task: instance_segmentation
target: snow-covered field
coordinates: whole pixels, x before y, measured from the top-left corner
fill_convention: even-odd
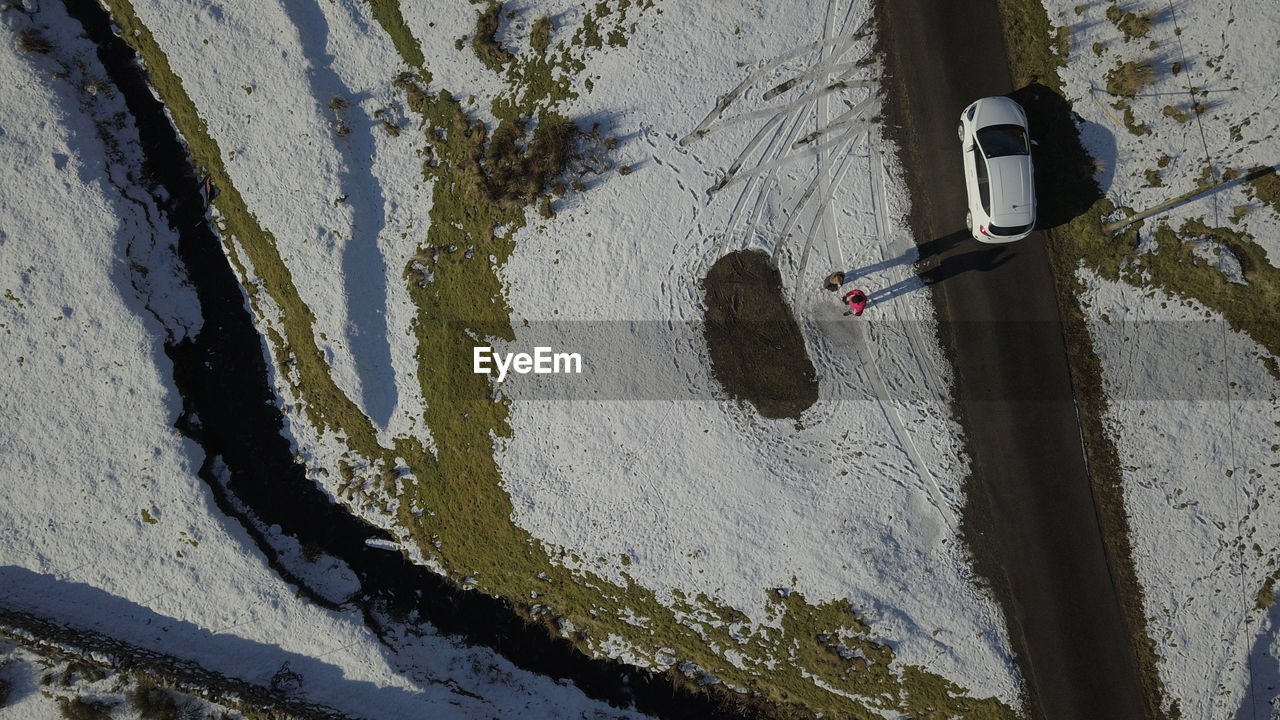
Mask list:
[[[1083,300],[1109,397],[1108,427],[1120,454],[1137,573],[1144,592],[1149,633],[1156,644],[1167,709],[1176,705],[1184,718],[1274,718],[1280,688],[1274,579],[1280,551],[1280,402],[1280,381],[1265,368],[1271,353],[1205,305],[1159,287],[1109,281],[1084,268],[1079,275],[1088,290]],[[1280,57],[1280,4],[1212,1],[1196,3],[1137,2],[1120,5],[1045,0],[1051,22],[1071,29],[1069,57],[1061,73],[1067,95],[1087,121],[1082,130],[1086,148],[1099,159],[1102,190],[1116,205],[1145,210],[1232,170],[1277,164],[1280,153],[1275,67]],[[1189,219],[1237,233],[1261,247],[1271,272],[1280,264],[1280,215],[1238,183],[1149,219],[1139,231],[1140,252],[1154,252],[1159,226],[1180,231]],[[1265,305],[1268,286],[1252,286],[1230,246],[1193,232],[1180,235],[1201,261]],[[1107,74],[1130,61],[1152,67],[1151,81],[1128,100],[1107,95]],[[1133,114],[1126,124],[1124,103]]]
[[[618,390],[610,368],[603,388],[619,401],[521,399],[512,404],[513,439],[501,444],[499,458],[518,522],[543,541],[581,556],[581,566],[609,578],[631,578],[670,600],[674,593],[703,593],[766,623],[775,588],[792,588],[814,603],[846,598],[895,649],[899,660],[939,672],[980,696],[993,694],[1015,705],[1018,685],[997,607],[976,589],[955,532],[966,466],[959,452],[959,428],[947,418],[948,376],[933,333],[927,293],[912,275],[912,240],[902,232],[906,199],[888,142],[867,121],[878,112],[874,69],[856,69],[873,40],[848,38],[870,16],[870,3],[816,3],[742,14],[741,33],[709,38],[672,32],[671,27],[727,27],[715,8],[696,4],[666,5],[659,26],[591,66],[603,78],[581,102],[584,115],[603,115],[625,107],[614,133],[634,138],[619,150],[619,161],[640,167],[632,175],[602,183],[558,215],[549,234],[532,225],[516,234],[516,250],[503,271],[518,330],[513,349],[542,343],[542,321],[577,320],[637,353],[620,369],[651,380],[642,390]],[[724,252],[756,247],[774,254],[818,372],[821,397],[797,422],[761,420],[753,409],[719,399],[701,335],[703,274]],[[873,84],[788,107],[823,83],[767,101],[764,93],[832,56],[822,70]],[[852,284],[880,299],[859,323],[841,317],[842,306],[820,283],[834,269],[863,270]],[[794,142],[831,124],[821,155],[751,174],[794,152]],[[755,77],[705,136],[683,143],[726,92]],[[805,54],[774,67],[773,59],[829,36],[834,51]],[[628,342],[629,320],[667,321],[671,327]],[[707,195],[757,137],[736,178],[748,178]],[[652,68],[641,85],[605,81],[632,67]],[[823,21],[798,26],[793,16]]]
[[[331,612],[311,604],[275,575],[242,527],[221,515],[197,473],[203,454],[172,427],[181,407],[162,345],[200,330],[199,309],[172,254],[175,239],[137,179],[137,135],[119,95],[107,82],[94,50],[55,2],[30,17],[9,9],[0,14],[7,35],[36,25],[55,46],[50,54],[20,52],[13,42],[0,43],[0,72],[7,80],[0,129],[0,175],[6,190],[0,198],[0,365],[0,574],[0,603],[194,661],[214,671],[265,685],[285,662],[302,676],[301,697],[362,717],[628,716],[551,679],[523,672],[493,652],[461,646],[446,636],[402,639],[393,651],[366,628],[358,611]],[[15,697],[17,717],[57,716],[54,703]],[[317,561],[334,586],[355,581],[333,558]]]
[[[557,200],[553,219],[530,210],[498,272],[515,333],[512,349],[537,342],[542,321],[592,321],[595,334],[636,351],[611,376],[655,377],[655,384],[605,401],[522,398],[512,386],[507,434],[496,432],[493,451],[514,524],[589,588],[596,578],[651,593],[689,627],[721,627],[741,648],[711,645],[716,673],[743,671],[767,678],[774,663],[795,663],[816,688],[831,682],[799,657],[750,658],[745,639],[787,632],[786,608],[850,608],[838,628],[865,623],[867,640],[890,651],[889,683],[905,682],[914,667],[957,684],[957,693],[1019,707],[1021,689],[1000,611],[976,582],[956,532],[966,466],[958,426],[947,416],[950,380],[934,336],[927,291],[912,275],[915,247],[902,230],[907,201],[891,148],[871,120],[880,108],[867,1],[812,0],[785,4],[674,3],[630,10],[620,36],[596,48],[557,110],[618,140],[610,172]],[[101,179],[122,169],[104,160],[84,112],[75,90],[49,78],[48,58],[4,52],[9,72],[37,102],[6,104],[6,126],[36,129],[4,135],[6,174],[60,195],[5,195],[2,272],[14,298],[5,305],[5,362],[20,366],[5,397],[3,544],[15,581],[6,602],[35,608],[177,654],[192,647],[213,668],[260,680],[286,660],[306,666],[308,698],[365,715],[451,702],[460,714],[552,705],[584,712],[593,706],[575,692],[521,673],[485,653],[430,641],[389,654],[352,615],[329,613],[297,600],[262,561],[241,529],[220,518],[193,471],[199,453],[170,428],[178,407],[160,342],[199,321],[192,305],[151,288],[159,323],[131,287],[119,245],[133,235],[162,238],[142,263],[157,270],[172,240]],[[404,272],[426,242],[435,187],[423,179],[423,133],[393,81],[408,66],[362,2],[207,3],[136,0],[134,7],[207,126],[231,182],[278,249],[335,384],[367,416],[384,448],[411,437],[430,450],[413,296]],[[719,256],[748,247],[773,253],[817,372],[821,398],[797,420],[773,421],[726,397],[710,373],[701,331],[703,275]],[[448,87],[473,116],[493,122],[488,101],[507,87],[459,38],[475,33],[474,9],[427,14],[418,3],[404,3],[406,26],[421,40],[432,91]],[[353,457],[349,434],[311,422],[304,391],[292,387],[293,360],[271,345],[293,439],[318,480],[336,496]],[[590,23],[608,24],[587,7],[560,0],[520,6],[497,35],[514,52],[528,52],[531,19],[553,16],[552,45]],[[685,660],[689,650],[652,645],[641,634],[591,638],[594,650],[659,669]],[[875,303],[864,318],[850,320],[820,282],[835,269],[852,270]],[[259,293],[260,327],[282,328],[286,305]],[[825,652],[865,672],[872,663],[836,636]],[[906,712],[906,695],[853,699],[879,712]],[[638,345],[629,320],[669,326],[650,346]],[[482,699],[466,699],[423,680],[450,678]],[[452,563],[444,548],[406,548],[441,567]],[[626,613],[603,589],[590,614]],[[386,514],[364,505],[372,521],[392,524],[397,497]],[[718,115],[707,115],[739,83],[743,92]],[[252,266],[242,253],[251,286],[272,269]],[[59,8],[40,12],[61,38]],[[720,608],[742,615],[742,622],[715,622]],[[406,467],[399,477],[429,476],[426,467]],[[88,53],[68,38],[58,53]],[[66,296],[94,297],[92,313]]]
[[[1146,292],[1081,271],[1090,290],[1082,300],[1094,319],[1091,329],[1110,399],[1108,426],[1121,455],[1136,567],[1145,595],[1149,633],[1157,645],[1167,703],[1177,702],[1185,718],[1272,718],[1269,706],[1280,694],[1280,665],[1277,660],[1274,588],[1264,584],[1275,572],[1280,546],[1280,455],[1275,446],[1280,440],[1280,381],[1261,365],[1268,351],[1232,329],[1203,306],[1156,290]]]
[[[1278,165],[1280,118],[1275,113],[1280,91],[1275,85],[1275,63],[1280,54],[1275,32],[1280,26],[1280,5],[1273,3],[1240,4],[1225,0],[1194,3],[1137,2],[1122,4],[1122,9],[1151,19],[1145,35],[1130,40],[1105,14],[1116,4],[1079,4],[1063,0],[1046,0],[1052,23],[1071,28],[1070,55],[1062,76],[1066,92],[1079,113],[1090,120],[1082,129],[1085,146],[1100,161],[1099,178],[1104,194],[1118,204],[1142,211],[1195,188],[1198,180],[1219,180],[1226,171]],[[1161,222],[1178,229],[1186,219],[1199,218],[1212,227],[1244,228],[1266,251],[1274,266],[1280,263],[1280,217],[1256,200],[1246,185],[1236,184],[1161,214],[1146,224],[1148,233]],[[1128,61],[1151,67],[1151,82],[1140,87],[1135,98],[1107,95],[1108,74]],[[1133,112],[1126,128],[1124,104]]]

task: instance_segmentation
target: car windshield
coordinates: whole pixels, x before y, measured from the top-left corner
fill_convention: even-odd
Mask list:
[[[994,158],[1013,155],[1029,155],[1029,148],[1026,133],[1023,127],[1011,124],[1005,124],[986,127],[977,132],[977,139],[985,155],[989,158]]]

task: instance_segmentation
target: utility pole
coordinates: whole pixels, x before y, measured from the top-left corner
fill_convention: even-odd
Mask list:
[[[1151,208],[1135,214],[1127,218],[1104,225],[1104,231],[1112,233],[1131,224],[1184,203],[1215,190],[1225,185],[1241,183],[1269,174],[1276,172],[1276,168],[1269,166],[1259,166],[1242,175],[1233,175],[1227,173],[1220,179],[1204,187],[1197,188]]]

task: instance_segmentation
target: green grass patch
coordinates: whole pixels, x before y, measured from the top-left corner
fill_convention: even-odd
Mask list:
[[[1127,61],[1119,64],[1106,74],[1106,90],[1110,95],[1128,98],[1135,97],[1140,90],[1155,81],[1155,69],[1148,61]]]
[[[1006,44],[1014,87],[1023,87],[1034,82],[1039,82],[1063,95],[1063,87],[1057,70],[1066,60],[1062,45],[1057,40],[1060,36],[1058,30],[1050,22],[1043,6],[1031,0],[996,0],[1004,24]]]
[[[1111,22],[1124,34],[1126,42],[1146,36],[1152,28],[1154,17],[1151,13],[1139,14],[1123,10],[1117,5],[1112,4],[1106,11],[1106,17]]]
[[[472,43],[473,50],[484,65],[495,73],[499,73],[516,57],[501,44],[496,37],[499,29],[504,4],[496,0],[490,0],[487,6],[478,13]]]
[[[422,70],[425,66],[425,58],[422,52],[420,43],[411,31],[403,17],[398,0],[365,0],[373,17],[387,33],[399,55],[411,67]]]
[[[1280,571],[1278,571],[1267,577],[1257,595],[1255,606],[1257,610],[1266,610],[1276,603],[1276,584],[1280,579]]]
[[[1185,123],[1190,121],[1193,116],[1175,105],[1168,105],[1163,108],[1162,113],[1165,117],[1169,117],[1179,123]]]
[[[1280,177],[1273,168],[1273,171],[1247,181],[1251,193],[1255,199],[1271,207],[1280,216]],[[1280,257],[1275,261],[1280,264]]]
[[[543,16],[535,21],[531,29],[531,45],[534,51],[540,55],[545,55],[550,45],[550,36],[552,28],[552,19],[548,16]]]

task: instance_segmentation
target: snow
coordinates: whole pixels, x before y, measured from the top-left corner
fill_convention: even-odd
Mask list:
[[[1123,10],[1155,16],[1147,36],[1128,40],[1104,14],[1113,4],[1080,4],[1072,0],[1044,0],[1053,24],[1071,28],[1069,59],[1061,73],[1067,97],[1086,120],[1082,134],[1086,147],[1100,162],[1099,177],[1104,194],[1118,205],[1144,210],[1193,189],[1198,178],[1211,166],[1210,179],[1219,179],[1227,168],[1245,171],[1258,166],[1275,165],[1280,145],[1280,118],[1274,111],[1280,96],[1274,85],[1274,67],[1280,51],[1275,30],[1280,26],[1280,3],[1239,3],[1223,0],[1189,3],[1142,2],[1122,4]],[[1253,198],[1244,185],[1237,183],[1147,220],[1144,235],[1163,222],[1176,229],[1189,218],[1202,218],[1210,227],[1245,229],[1266,251],[1271,264],[1280,266],[1280,216]],[[1125,128],[1122,112],[1111,105],[1118,99],[1106,94],[1106,75],[1122,61],[1150,62],[1156,79],[1128,101],[1136,123],[1146,125],[1152,133],[1137,136]],[[1145,172],[1159,171],[1163,185],[1150,188]],[[1238,228],[1229,218],[1238,205],[1247,210]],[[1167,106],[1185,114],[1186,123],[1164,115]],[[1197,116],[1192,102],[1201,102],[1205,109]],[[1096,44],[1103,49],[1100,56],[1093,49]]]
[[[808,2],[728,8],[706,3],[673,3],[638,23],[626,47],[609,48],[591,61],[593,88],[562,108],[573,117],[600,120],[604,134],[621,139],[613,160],[634,172],[612,175],[559,203],[552,224],[531,218],[502,272],[521,351],[554,319],[621,360],[602,369],[613,379],[631,377],[608,401],[554,401],[510,387],[513,437],[496,448],[518,524],[544,543],[582,558],[577,566],[620,581],[625,554],[628,576],[665,598],[703,593],[765,626],[776,622],[772,592],[787,586],[813,603],[847,598],[902,663],[939,673],[975,694],[1018,706],[1022,691],[1000,610],[975,580],[957,530],[966,466],[959,427],[949,416],[950,376],[935,337],[927,291],[913,275],[914,245],[904,231],[908,200],[892,146],[875,125],[878,66],[854,67],[872,48],[874,35],[853,36],[871,14],[869,2]],[[414,312],[400,274],[422,236],[432,189],[421,180],[418,133],[384,134],[372,113],[401,101],[389,81],[404,65],[359,3],[210,4],[134,0],[209,128],[236,187],[276,243],[308,308],[337,383],[373,420],[383,439],[426,435],[409,326]],[[94,513],[110,507],[131,521],[102,542],[88,528],[66,537],[100,545],[109,560],[84,568],[61,542],[39,548],[38,522],[16,522],[23,513],[71,525],[87,511],[24,499],[14,507],[12,562],[65,583],[82,596],[110,595],[120,616],[164,624],[171,649],[195,642],[215,669],[248,652],[238,671],[257,678],[287,658],[324,676],[306,683],[309,697],[365,713],[444,701],[447,690],[415,686],[420,677],[452,676],[485,700],[449,699],[467,710],[520,703],[594,707],[571,691],[507,668],[509,692],[461,668],[480,651],[442,649],[434,639],[390,657],[350,614],[330,614],[299,601],[271,574],[239,529],[220,520],[192,471],[192,452],[169,429],[176,408],[163,356],[153,364],[128,363],[120,382],[150,399],[130,438],[166,433],[150,488],[129,484],[138,466],[124,464],[116,486],[93,497]],[[821,398],[798,422],[768,421],[725,397],[709,373],[701,329],[701,277],[722,254],[751,246],[775,253],[821,386]],[[492,95],[500,87],[470,52],[453,52],[453,39],[474,31],[474,8],[429,12],[419,3],[402,4],[438,84]],[[346,449],[306,422],[279,374],[276,381],[299,454],[312,468],[333,468]],[[768,101],[764,91],[811,68],[819,56],[830,60],[809,82],[844,76],[857,81],[771,118],[771,110],[821,86]],[[850,270],[874,299],[866,317],[852,321],[820,282],[834,269]],[[703,138],[681,145],[723,94],[754,72],[760,76]],[[101,617],[53,599],[53,583],[26,599],[96,626]],[[96,456],[31,448],[60,477]],[[847,115],[852,118],[785,165],[775,164],[791,145]],[[571,23],[581,7],[559,1],[520,10],[521,23],[546,11]],[[633,663],[646,656],[610,637],[597,649]],[[708,194],[748,145],[740,180]],[[179,529],[201,544],[171,558]],[[110,255],[86,258],[79,275],[92,278]],[[77,336],[69,345],[98,356],[110,351]],[[263,296],[259,325],[272,325],[278,310]],[[831,41],[776,64],[769,60],[825,38]],[[143,574],[127,557],[166,557]],[[227,593],[187,602],[192,586]],[[104,410],[78,427],[110,427]],[[153,526],[135,519],[144,506],[161,520]],[[312,475],[333,493],[338,473]],[[125,214],[105,199],[101,220]],[[215,643],[231,627],[238,641]],[[112,325],[110,338],[133,336]],[[375,523],[390,519],[365,506]],[[70,142],[52,135],[41,146]],[[113,459],[115,445],[95,449]],[[349,108],[328,107],[339,95]]]
[[[672,32],[671,27],[726,27],[715,8],[693,3],[666,7],[659,28],[641,28],[628,45],[600,58],[592,70],[605,79],[633,67],[652,68],[643,85],[597,82],[578,110],[591,117],[616,115],[611,134],[627,138],[616,162],[639,167],[632,175],[606,180],[558,213],[551,235],[534,222],[516,235],[516,251],[504,269],[518,333],[512,351],[561,338],[604,378],[592,386],[611,400],[596,403],[570,391],[568,400],[548,400],[543,386],[503,385],[512,398],[513,439],[501,445],[499,457],[518,523],[536,536],[585,560],[573,564],[622,583],[624,573],[665,598],[700,592],[743,611],[756,623],[769,624],[770,588],[794,585],[812,603],[847,597],[894,648],[899,660],[938,672],[981,696],[994,695],[1015,706],[1020,688],[1000,614],[991,599],[976,589],[956,529],[967,465],[960,458],[960,430],[946,414],[951,381],[936,343],[928,298],[912,275],[912,241],[902,233],[907,196],[889,144],[874,130],[869,141],[841,144],[823,160],[833,185],[843,176],[829,206],[839,222],[820,236],[802,272],[803,247],[781,248],[783,278],[818,371],[822,399],[797,422],[763,420],[718,393],[701,335],[701,278],[723,251],[772,245],[813,174],[813,161],[779,174],[777,186],[731,185],[707,201],[706,192],[768,118],[726,127],[684,147],[677,140],[696,128],[715,100],[772,57],[814,40],[813,29],[788,22],[788,16],[823,17],[827,3],[762,9],[738,38],[708,38]],[[831,268],[870,268],[855,284],[883,294],[860,325],[843,319],[839,303],[820,287]],[[870,6],[854,2],[836,33],[851,33],[868,17]],[[791,63],[754,86],[764,91],[805,66]],[[843,97],[828,119],[874,94],[866,90]],[[740,111],[753,113],[764,105],[759,91],[749,92]],[[821,200],[794,226],[800,243]],[[760,205],[758,222],[746,228],[743,204]],[[806,109],[792,136],[816,129]],[[842,59],[851,63],[871,47],[866,39]]]
[[[130,678],[106,672],[98,679],[85,676],[83,668],[75,668],[75,663],[59,656],[34,651],[8,639],[0,638],[0,681],[9,690],[2,706],[6,716],[26,720],[62,720],[68,716],[62,711],[59,699],[73,700],[78,699],[112,706],[112,717],[141,717],[140,713],[123,713],[119,707],[131,705],[132,695],[139,685]],[[183,717],[212,717],[241,718],[241,713],[192,695],[173,694],[175,706],[186,713]]]
[[[413,315],[401,275],[422,230],[419,209],[430,205],[430,190],[422,181],[416,133],[387,134],[375,113],[390,108],[392,118],[406,115],[397,91],[388,81],[402,65],[384,32],[346,2],[244,3],[225,8],[193,2],[190,12],[174,13],[171,2],[141,0],[133,4],[138,15],[151,28],[220,147],[224,165],[264,228],[272,233],[301,296],[315,316],[316,343],[329,358],[334,380],[363,408],[385,439],[406,434],[424,435],[421,397],[411,345],[391,340],[408,336]],[[340,269],[341,285],[334,285],[334,268]],[[349,132],[338,137],[340,124]]]
[[[1137,576],[1143,589],[1148,628],[1156,649],[1166,709],[1176,704],[1185,718],[1272,717],[1280,687],[1276,648],[1277,610],[1257,607],[1278,555],[1276,488],[1280,382],[1264,368],[1269,353],[1202,305],[1153,289],[1106,281],[1082,268],[1079,275],[1089,289],[1083,303],[1109,397],[1108,428],[1120,456]],[[1067,95],[1086,122],[1081,128],[1085,145],[1099,161],[1102,190],[1117,205],[1142,210],[1190,190],[1208,165],[1213,180],[1227,170],[1273,164],[1280,151],[1280,118],[1274,111],[1278,95],[1274,87],[1280,5],[1212,0],[1193,4],[1153,2],[1123,4],[1122,10],[1154,16],[1148,35],[1128,41],[1105,14],[1111,4],[1079,4],[1065,0],[1044,0],[1052,22],[1071,29],[1070,54],[1061,74]],[[1266,250],[1271,265],[1280,265],[1280,216],[1237,183],[1151,218],[1140,231],[1139,253],[1154,249],[1154,231],[1161,223],[1177,229],[1190,219],[1242,231]],[[1150,134],[1131,134],[1105,90],[1105,74],[1122,61],[1151,61],[1156,79],[1129,102],[1136,122],[1149,126]],[[1246,285],[1239,258],[1215,239],[1191,237],[1192,250],[1231,283]],[[1159,171],[1163,185],[1149,188],[1147,171]],[[1164,113],[1167,105],[1185,113],[1186,123]],[[1197,117],[1191,92],[1207,109]]]
[[[200,328],[198,309],[172,254],[175,238],[140,185],[125,185],[127,197],[114,187],[139,168],[136,134],[127,114],[104,140],[94,125],[124,109],[122,98],[107,88],[85,97],[82,77],[105,78],[94,50],[58,4],[45,4],[34,18],[57,44],[53,55],[20,54],[13,43],[0,43],[0,71],[8,81],[4,106],[0,149],[0,172],[6,192],[0,198],[0,324],[1,342],[0,427],[0,604],[197,662],[211,670],[265,685],[285,661],[302,675],[301,696],[365,718],[395,718],[426,714],[448,717],[633,715],[585,698],[576,688],[519,670],[497,654],[436,635],[390,637],[385,645],[364,625],[357,609],[330,612],[299,598],[297,589],[279,580],[241,526],[221,515],[197,473],[203,452],[173,429],[180,407],[164,345]],[[331,565],[333,592],[351,591],[349,571]],[[83,62],[83,72],[58,80],[53,72]],[[10,28],[29,21],[19,12],[0,16]]]
[[[1226,718],[1239,709],[1273,703],[1280,691],[1274,650],[1278,618],[1274,608],[1258,608],[1259,593],[1280,552],[1280,478],[1276,448],[1280,411],[1280,382],[1258,361],[1269,353],[1198,303],[1181,300],[1157,290],[1142,290],[1080,271],[1088,290],[1082,300],[1089,309],[1090,327],[1109,397],[1108,428],[1121,456],[1136,570],[1145,595],[1148,631],[1156,644],[1167,705],[1177,701],[1185,718]],[[1240,709],[1242,719],[1256,716]]]
[[[1192,252],[1220,271],[1227,282],[1243,285],[1247,285],[1240,260],[1227,246],[1208,237],[1193,239]]]

